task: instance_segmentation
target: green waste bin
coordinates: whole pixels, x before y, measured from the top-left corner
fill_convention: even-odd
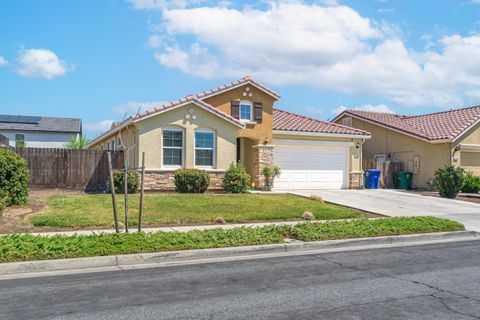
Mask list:
[[[397,174],[397,185],[398,189],[406,190],[410,189],[411,185],[412,178],[413,174],[410,172],[403,171],[399,171]]]

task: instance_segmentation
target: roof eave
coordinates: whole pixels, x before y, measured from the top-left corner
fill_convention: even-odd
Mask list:
[[[112,129],[107,131],[99,136],[88,143],[85,147],[87,149],[92,146],[107,138],[128,126],[128,125],[133,123],[132,118],[128,118],[128,119]]]
[[[293,135],[306,136],[323,137],[344,138],[351,138],[370,139],[372,136],[368,134],[346,134],[338,133],[316,132],[301,131],[279,130],[273,130],[273,134],[284,135]]]

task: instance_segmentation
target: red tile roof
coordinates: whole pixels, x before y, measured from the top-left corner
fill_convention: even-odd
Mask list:
[[[132,119],[139,119],[154,113],[165,110],[167,109],[189,101],[194,101],[199,102],[210,108],[216,112],[219,116],[225,117],[232,121],[239,123],[243,125],[243,123],[229,115],[206,103],[207,102],[202,101],[213,95],[218,94],[231,89],[238,86],[249,83],[259,88],[277,99],[280,99],[280,95],[271,89],[264,85],[254,80],[249,76],[245,76],[245,77],[233,82],[221,85],[216,88],[212,89],[196,94],[192,94],[178,100],[159,106],[150,109],[142,113],[132,116]]]
[[[250,76],[246,76],[233,82],[222,85],[216,88],[205,91],[194,95],[196,98],[204,100],[210,96],[229,90],[234,87],[242,85],[246,83],[250,83],[255,86],[269,94],[278,100],[282,96],[276,92],[268,87],[254,80]]]
[[[191,95],[184,98],[150,109],[140,114],[136,114],[131,117],[132,119],[137,120],[152,114],[172,108],[187,102],[193,102],[198,104],[202,106],[216,114],[240,126],[240,127],[244,127],[244,123],[228,114],[203,101],[200,100],[194,96]]]
[[[422,115],[412,116],[383,113],[354,110],[349,109],[343,112],[359,118],[371,121],[430,141],[441,140],[453,140],[458,137],[478,121],[480,120],[480,105],[471,107],[434,113]]]
[[[359,129],[349,127],[334,123],[311,118],[283,110],[274,108],[273,117],[273,130],[292,131],[296,131],[316,133],[346,134],[351,135],[371,135],[367,132]]]

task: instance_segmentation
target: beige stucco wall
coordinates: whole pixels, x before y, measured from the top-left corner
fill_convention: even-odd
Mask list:
[[[454,164],[460,166],[466,170],[480,177],[480,152],[468,152],[464,151],[460,152],[459,151],[455,152],[455,147],[459,144],[463,144],[480,145],[480,125],[478,125],[466,132],[463,136],[458,139],[458,142],[452,145],[452,154],[454,154]]]
[[[247,127],[239,132],[239,137],[244,137],[252,139],[256,141],[256,143],[264,143],[265,138],[268,138],[270,142],[272,141],[273,105],[275,99],[271,96],[249,84],[244,85],[223,93],[211,97],[204,100],[206,102],[226,113],[231,115],[231,100],[249,101],[253,103],[258,102],[262,102],[262,122],[252,125],[247,125]],[[248,93],[252,93],[252,97],[242,96],[245,91],[246,87],[250,87]]]
[[[128,166],[131,168],[135,168],[139,166],[137,135],[136,128],[132,125],[115,134],[110,136],[107,138],[100,141],[94,145],[90,147],[90,149],[101,150],[108,150],[110,145],[110,150],[114,150],[113,149],[112,145],[115,144],[115,150],[125,150],[123,146],[127,148],[126,152],[128,161]]]
[[[274,134],[273,138],[275,143],[275,139],[286,139],[303,140],[318,141],[341,142],[353,142],[355,146],[349,147],[349,169],[350,173],[356,173],[361,172],[362,168],[362,145],[365,139],[353,138],[326,137],[316,136],[296,135],[282,134]]]
[[[363,159],[373,159],[375,154],[390,154],[392,161],[403,162],[405,170],[409,170],[413,171],[413,161],[415,156],[419,156],[420,160],[420,167],[418,172],[413,175],[412,186],[418,188],[425,188],[428,179],[433,178],[435,170],[441,166],[451,164],[451,145],[448,143],[434,144],[414,138],[380,126],[363,121],[359,119],[352,118],[352,126],[370,132],[372,137],[363,144]],[[335,122],[342,124],[342,117]]]
[[[214,169],[218,169],[225,170],[231,163],[236,161],[236,139],[239,128],[233,124],[201,108],[194,104],[190,104],[180,108],[174,109],[146,119],[135,124],[138,131],[138,154],[145,152],[146,164],[146,169],[165,169],[166,167],[162,165],[162,129],[167,128],[182,128],[184,131],[184,167],[193,169],[195,156],[194,150],[195,130],[199,128],[214,130],[216,140]],[[189,111],[189,109],[193,109],[196,120],[191,117],[188,121],[185,116]]]

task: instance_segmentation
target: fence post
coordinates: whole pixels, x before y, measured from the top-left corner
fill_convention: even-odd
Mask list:
[[[125,162],[124,171],[124,205],[125,211],[124,209],[125,221],[125,231],[127,234],[129,230],[128,229],[128,166]]]
[[[109,171],[109,175],[111,190],[112,201],[113,207],[114,217],[114,221],[116,233],[119,233],[119,229],[118,218],[117,208],[115,196],[115,189],[113,175],[112,165],[111,158],[111,154],[109,150],[107,153],[108,167]]]
[[[139,217],[138,228],[138,232],[141,232],[142,226],[143,203],[144,191],[144,187],[145,167],[145,152],[142,152],[142,163],[141,182],[140,200],[139,209]]]

